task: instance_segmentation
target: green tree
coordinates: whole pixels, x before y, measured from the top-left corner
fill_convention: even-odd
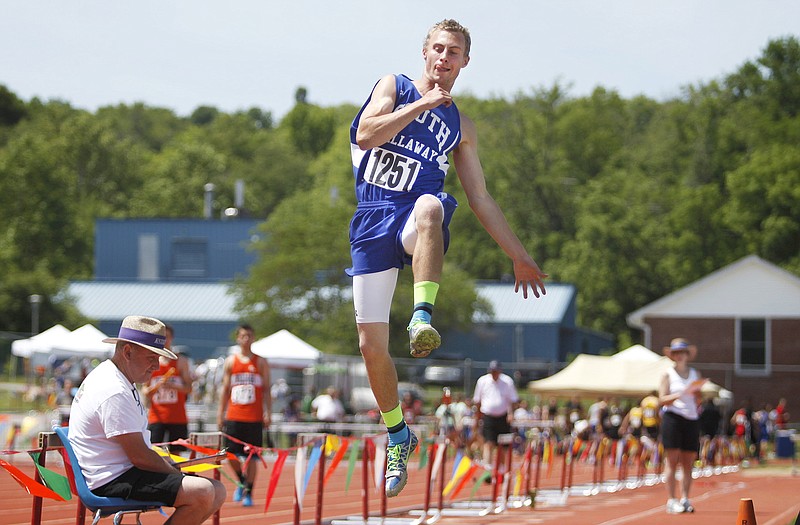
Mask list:
[[[210,182],[217,184],[224,179],[226,171],[226,161],[225,156],[206,143],[196,140],[190,131],[174,140],[158,154],[154,156],[146,168],[147,176],[141,186],[129,195],[131,217],[202,217],[204,208],[204,186]],[[213,211],[218,212],[221,206],[217,204]]]
[[[776,144],[752,152],[747,161],[727,175],[726,180],[730,196],[722,209],[725,224],[743,241],[746,253],[756,253],[769,260],[781,263],[796,273],[800,273],[800,189],[800,147],[794,144]]]
[[[20,99],[4,85],[0,84],[0,126],[12,126],[18,123],[28,113],[24,102]]]
[[[327,149],[330,144],[336,125],[334,112],[328,108],[322,108],[312,104],[298,102],[281,122],[279,127],[287,129],[296,149],[301,152],[315,157]]]
[[[219,116],[220,112],[216,107],[210,106],[198,106],[192,113],[189,119],[194,124],[198,126],[204,126],[211,123]]]

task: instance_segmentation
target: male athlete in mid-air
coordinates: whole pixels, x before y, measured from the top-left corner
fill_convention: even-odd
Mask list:
[[[445,176],[449,168],[448,155],[452,155],[454,166],[471,208],[487,231],[512,260],[515,274],[515,290],[528,297],[529,289],[537,297],[545,293],[544,274],[512,231],[499,207],[487,190],[477,150],[476,128],[472,121],[459,113],[450,93],[461,69],[468,65],[471,40],[468,30],[453,20],[445,20],[432,27],[426,36],[422,50],[424,66],[421,78],[412,80],[403,75],[387,75],[378,82],[351,125],[351,149],[358,205],[350,226],[352,266],[347,272],[353,277],[354,302],[360,349],[365,362],[370,383],[389,432],[387,458],[386,491],[388,497],[397,496],[406,484],[408,457],[418,444],[417,436],[405,425],[398,398],[396,369],[389,353],[389,312],[399,269],[411,262],[414,279],[414,311],[409,324],[411,356],[425,357],[441,344],[440,334],[431,326],[431,316],[441,277],[444,255],[449,242],[449,223],[458,202],[443,191]]]

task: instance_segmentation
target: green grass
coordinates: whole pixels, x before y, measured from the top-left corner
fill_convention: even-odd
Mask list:
[[[33,402],[25,400],[21,392],[15,392],[3,389],[0,389],[0,413],[17,412],[26,412],[30,410],[47,410],[46,404],[44,401],[38,402]]]

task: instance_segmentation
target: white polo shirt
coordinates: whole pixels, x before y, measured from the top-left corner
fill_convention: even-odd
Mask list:
[[[499,374],[497,381],[495,381],[491,374],[487,374],[477,379],[473,400],[476,403],[480,403],[480,412],[491,417],[500,417],[512,411],[512,404],[519,400],[513,380],[507,374]]]

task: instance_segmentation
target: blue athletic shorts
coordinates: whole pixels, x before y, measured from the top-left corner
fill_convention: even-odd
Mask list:
[[[350,276],[380,272],[392,268],[403,268],[405,264],[410,264],[411,258],[403,249],[401,236],[404,227],[414,207],[415,200],[402,204],[386,201],[359,203],[350,225],[350,235],[352,266],[345,271]],[[447,251],[449,244],[449,225],[458,203],[455,198],[443,191],[436,195],[444,207],[443,231],[444,235],[444,250]]]

